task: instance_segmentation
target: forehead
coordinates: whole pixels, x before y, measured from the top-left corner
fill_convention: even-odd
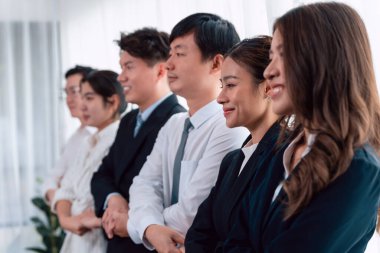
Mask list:
[[[240,64],[235,61],[230,57],[227,57],[224,61],[222,65],[221,72],[222,78],[224,78],[230,76],[234,76],[240,78],[244,78],[245,76],[249,76],[251,75],[248,71],[244,65]]]
[[[273,37],[271,47],[272,49],[276,49],[280,46],[282,46],[283,40],[282,35],[278,29],[276,29],[273,34]]]
[[[77,86],[79,85],[81,80],[82,80],[82,74],[77,73],[77,74],[70,75],[66,80],[66,87],[70,87]]]
[[[119,61],[120,65],[123,65],[131,63],[138,64],[142,64],[147,65],[147,64],[143,59],[136,57],[133,56],[126,51],[122,50],[120,53],[120,56]]]
[[[194,33],[192,32],[193,33],[189,33],[183,36],[178,37],[172,41],[172,42],[170,45],[171,50],[180,49],[195,49],[195,48],[199,50],[199,49],[195,42]]]
[[[93,89],[89,83],[89,82],[86,81],[82,83],[81,88],[82,93],[86,93],[93,92]]]

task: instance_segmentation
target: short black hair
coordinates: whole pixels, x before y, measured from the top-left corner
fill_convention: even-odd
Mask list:
[[[81,74],[83,78],[90,74],[92,72],[96,70],[92,68],[87,66],[76,65],[75,67],[70,69],[66,71],[65,76],[65,78],[66,80],[69,76],[77,74]]]
[[[108,100],[108,98],[115,94],[119,96],[120,104],[118,110],[120,114],[124,112],[127,106],[127,102],[126,102],[122,86],[117,80],[118,75],[116,72],[108,70],[101,70],[99,71],[94,71],[92,72],[81,80],[81,86],[84,82],[88,82],[91,87],[96,93],[102,97],[105,104]]]
[[[233,24],[217,15],[208,13],[195,13],[183,19],[178,23],[174,27],[169,38],[170,43],[177,38],[193,32],[195,41],[201,52],[203,61],[213,58],[216,54],[220,54],[224,55],[231,47],[240,41],[240,38]]]
[[[148,66],[152,66],[159,62],[163,62],[167,60],[169,56],[170,45],[169,44],[169,37],[168,33],[160,31],[154,28],[147,28],[147,27],[135,31],[132,33],[127,34],[121,33],[120,40],[116,41],[120,49],[127,52],[134,57],[140,58],[146,62]]]

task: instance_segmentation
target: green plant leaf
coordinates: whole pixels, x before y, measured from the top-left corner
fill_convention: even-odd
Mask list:
[[[34,247],[29,247],[25,249],[27,250],[41,253],[50,253],[45,249]]]

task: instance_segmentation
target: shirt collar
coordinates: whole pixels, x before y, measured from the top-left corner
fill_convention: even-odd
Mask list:
[[[294,152],[295,145],[300,139],[304,137],[305,134],[303,130],[289,145],[284,152],[283,157],[283,165],[285,169],[285,178],[287,178],[289,174],[290,169],[289,167],[292,156]],[[311,133],[308,135],[307,142],[307,146],[303,152],[301,156],[301,158],[305,157],[310,151],[313,144],[314,144],[317,134]]]
[[[195,130],[196,129],[198,128],[209,119],[213,117],[215,114],[223,112],[222,111],[222,107],[215,101],[217,100],[214,100],[204,106],[200,109],[193,115],[190,117],[190,121]]]
[[[119,125],[120,120],[116,120],[100,131],[95,132],[89,139],[90,143],[92,144],[96,143],[95,144],[105,136],[109,135],[111,133],[116,132],[117,129]]]
[[[140,110],[139,113],[140,114],[143,121],[144,122],[148,119],[151,114],[163,101],[171,95],[172,95],[171,91],[170,93],[164,96],[158,100],[142,112]]]

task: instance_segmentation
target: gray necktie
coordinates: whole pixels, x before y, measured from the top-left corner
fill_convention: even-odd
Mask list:
[[[134,130],[134,136],[135,138],[138,133],[140,129],[142,124],[143,124],[143,120],[141,114],[142,113],[138,113],[137,117],[136,118],[136,124]]]
[[[178,202],[179,181],[180,180],[181,168],[181,162],[183,158],[184,152],[184,148],[185,148],[189,130],[192,125],[189,118],[188,117],[185,121],[182,136],[176,155],[174,163],[173,172],[173,182],[171,200],[171,204],[174,204]]]

